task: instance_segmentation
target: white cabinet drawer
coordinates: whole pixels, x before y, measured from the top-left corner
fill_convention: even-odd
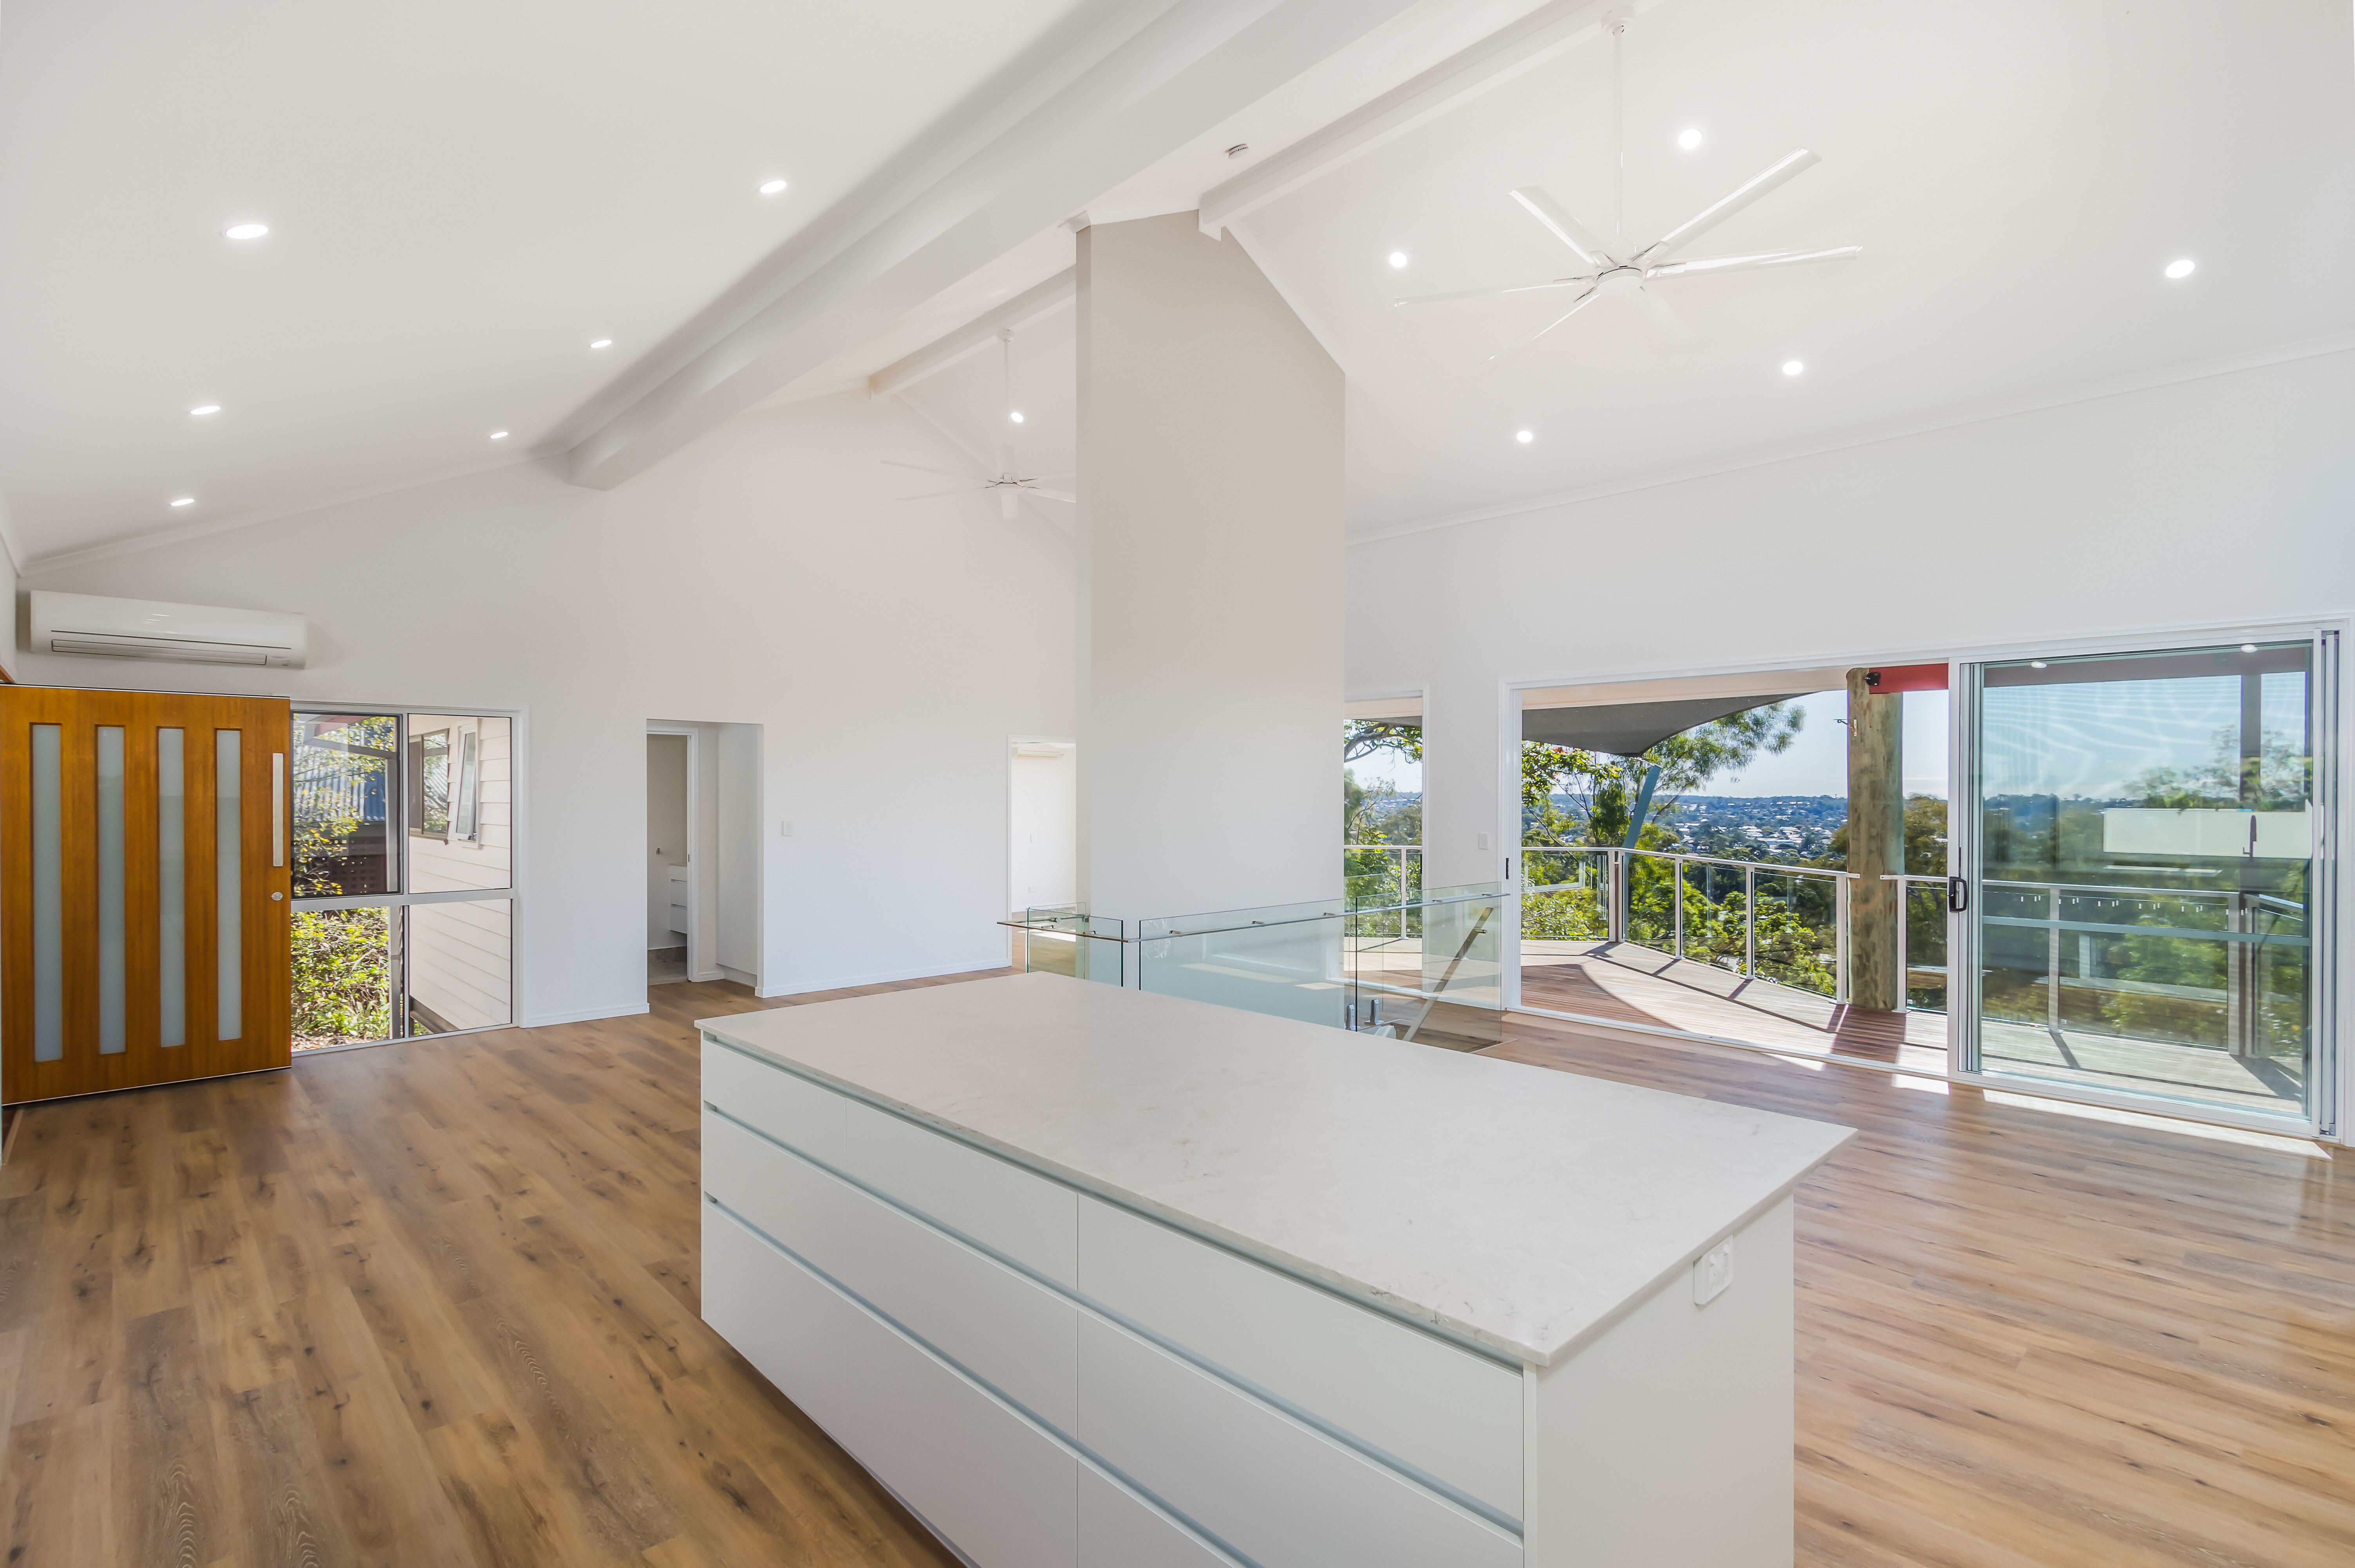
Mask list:
[[[1074,1190],[951,1137],[843,1095],[839,1157],[826,1163],[943,1226],[1070,1289],[1076,1280],[1078,1194]]]
[[[701,1054],[701,1096],[703,1101],[823,1163],[835,1164],[839,1149],[845,1096],[705,1036]]]
[[[1135,1498],[1088,1466],[1082,1465],[1078,1479],[1078,1554],[1083,1568],[1241,1568],[1235,1559],[1207,1544],[1156,1509]]]
[[[703,1118],[704,1189],[887,1317],[1041,1421],[1067,1434],[1076,1427],[1076,1307],[1046,1288],[707,1109]]]
[[[1080,1221],[1080,1288],[1082,1296],[1228,1375],[1309,1414],[1516,1520],[1523,1516],[1523,1383],[1519,1371],[1122,1209],[1082,1196]]]
[[[1124,1329],[1088,1316],[1079,1325],[1081,1413],[1078,1435],[1083,1447],[1209,1536],[1265,1568],[1520,1568],[1519,1539],[1407,1481],[1391,1471]]]
[[[1081,1568],[1077,1540],[1079,1461],[1043,1434],[708,1202],[703,1205],[703,1317],[755,1367],[978,1568]]]

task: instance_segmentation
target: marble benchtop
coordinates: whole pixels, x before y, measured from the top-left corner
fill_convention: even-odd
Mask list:
[[[1855,1133],[1828,1124],[1048,974],[1028,974],[701,1019],[710,1036],[1343,1294],[1518,1360],[1548,1366],[1577,1349],[1729,1234],[1775,1203]]]

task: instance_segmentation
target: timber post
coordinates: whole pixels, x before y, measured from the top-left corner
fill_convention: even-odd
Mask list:
[[[1849,670],[1848,812],[1848,869],[1856,874],[1850,887],[1849,997],[1851,1008],[1869,1011],[1901,1012],[1905,1005],[1906,956],[1898,950],[1901,881],[1887,880],[1904,871],[1902,762],[1902,697],[1874,691],[1865,668]]]

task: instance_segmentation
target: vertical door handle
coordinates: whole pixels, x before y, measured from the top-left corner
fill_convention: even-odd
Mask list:
[[[1958,913],[1966,911],[1969,900],[1967,880],[1960,877],[1948,877],[1947,881],[1947,907],[1950,912]]]
[[[284,773],[285,753],[274,752],[272,756],[272,864],[273,868],[282,868],[285,863],[285,824]]]

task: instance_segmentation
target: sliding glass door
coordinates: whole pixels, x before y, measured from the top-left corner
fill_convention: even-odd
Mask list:
[[[1956,715],[1963,807],[1955,901],[1965,903],[1961,946],[1971,954],[1967,1004],[1955,1019],[1957,1068],[2045,1086],[2158,1098],[2202,1113],[2307,1122],[2316,1106],[2324,905],[2318,893],[2324,795],[2317,788],[2332,637],[2109,656],[2020,659],[1971,666]]]

